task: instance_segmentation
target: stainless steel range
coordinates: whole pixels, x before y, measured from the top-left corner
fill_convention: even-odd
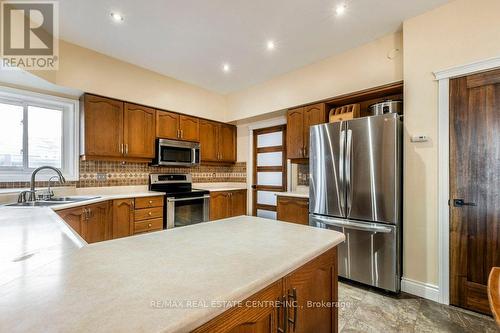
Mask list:
[[[165,192],[164,221],[164,229],[168,229],[178,227],[209,221],[209,202],[210,198],[209,191],[203,190],[197,190],[192,188],[192,177],[188,174],[150,174],[149,185],[149,191]]]
[[[310,132],[310,221],[311,225],[343,232],[347,240],[338,247],[339,261],[339,275],[346,278],[396,292],[400,291],[401,267],[401,240],[402,218],[401,210],[402,202],[401,186],[402,162],[402,117],[396,114],[383,115],[361,118],[348,121],[312,126]]]

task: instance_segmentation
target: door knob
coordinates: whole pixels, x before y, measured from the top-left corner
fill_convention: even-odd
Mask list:
[[[454,207],[471,206],[476,206],[476,203],[470,202],[466,202],[462,199],[453,199],[453,205]]]

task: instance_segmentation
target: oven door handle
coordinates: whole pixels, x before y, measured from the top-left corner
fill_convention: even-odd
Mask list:
[[[210,195],[205,195],[201,197],[197,197],[181,198],[167,198],[167,201],[170,202],[188,201],[192,200],[205,199],[209,199],[210,197]]]

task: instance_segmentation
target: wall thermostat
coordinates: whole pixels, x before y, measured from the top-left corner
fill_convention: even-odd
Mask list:
[[[428,142],[429,140],[428,136],[424,135],[420,135],[416,136],[412,136],[411,138],[411,142]]]

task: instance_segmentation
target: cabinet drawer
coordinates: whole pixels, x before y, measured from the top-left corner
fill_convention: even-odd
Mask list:
[[[150,220],[140,221],[134,223],[134,234],[147,232],[154,231],[162,230],[163,226],[163,220],[164,219],[160,218],[158,219],[154,219]]]
[[[157,196],[153,197],[144,197],[136,198],[135,201],[135,208],[138,209],[144,208],[159,207],[163,207],[164,201],[163,202],[164,198],[163,196]]]
[[[150,219],[162,218],[163,216],[163,207],[153,207],[155,208],[151,208],[139,209],[135,210],[135,219],[136,221]]]

